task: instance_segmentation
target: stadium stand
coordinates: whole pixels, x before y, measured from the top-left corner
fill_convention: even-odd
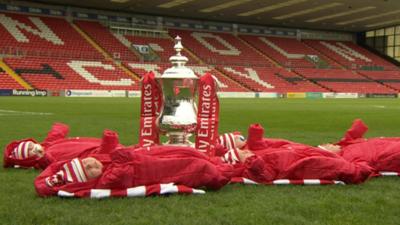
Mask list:
[[[286,70],[282,68],[260,67],[223,66],[220,66],[219,69],[229,76],[234,80],[242,84],[252,90],[258,92],[302,92],[306,91],[315,92],[322,92],[327,90],[318,86],[299,76],[292,72]]]
[[[337,62],[349,69],[362,69],[366,67],[370,67],[379,66],[383,69],[395,69],[396,67],[378,56],[359,46],[351,42],[332,41],[318,40],[304,40],[304,43],[308,44],[312,48],[316,49],[325,55],[330,57]]]
[[[356,72],[358,72],[358,73],[376,81],[384,84],[399,91],[400,91],[400,71],[371,71],[361,70]]]
[[[92,38],[101,47],[114,59],[127,60],[137,61],[140,60],[139,56],[131,49],[131,45],[125,44],[119,40],[116,36],[112,34],[108,28],[101,24],[97,22],[93,21],[84,21],[79,20],[73,22]]]
[[[184,43],[185,47],[189,49],[198,56],[206,63],[212,65],[246,65],[271,66],[270,62],[247,46],[243,41],[232,34],[226,33],[204,32],[171,29],[169,32],[173,37],[179,35],[185,41]]]
[[[29,16],[20,14],[4,13],[0,13],[0,35],[1,39],[0,46],[0,52],[4,54],[28,56],[68,58],[95,59],[101,59],[102,55],[86,42],[84,38],[65,20],[60,18],[36,16]]]
[[[344,92],[367,93],[395,93],[395,91],[383,85],[365,77],[361,76],[355,72],[341,69],[330,69],[326,70],[318,69],[303,68],[299,68],[295,70],[300,74],[312,81],[316,82],[325,87],[326,87],[335,92]]]
[[[4,60],[23,80],[34,88],[53,90],[77,89],[112,90],[139,90],[138,80],[126,68],[140,77],[145,73],[152,70],[158,75],[171,66],[168,58],[176,53],[173,49],[174,42],[171,37],[180,36],[187,51],[183,54],[189,58],[189,66],[199,75],[209,72],[215,75],[221,83],[221,91],[232,92],[327,92],[394,93],[400,91],[400,76],[398,68],[386,60],[351,42],[318,40],[299,40],[292,38],[250,35],[236,35],[232,33],[171,29],[167,33],[157,36],[148,36],[128,34],[117,34],[106,26],[96,21],[76,20],[70,23],[65,18],[27,15],[14,13],[0,13],[0,54],[6,57]],[[20,83],[3,71],[0,71],[0,89],[23,89]],[[146,57],[146,54],[134,49],[134,45],[147,47],[155,57]],[[367,69],[377,69],[381,71],[367,71]]]
[[[260,36],[240,35],[240,39],[241,38],[258,49],[264,54],[268,56],[277,62],[283,67],[296,68],[333,67],[337,67],[337,64],[331,60],[325,57],[320,53],[309,47],[300,41],[293,38],[273,37]]]
[[[115,65],[112,62],[99,60],[84,60],[64,59],[42,58],[36,58],[27,57],[23,58],[7,58],[4,60],[14,71],[35,88],[40,89],[54,90],[77,89],[104,90],[138,90],[140,84],[135,79],[129,76]]]

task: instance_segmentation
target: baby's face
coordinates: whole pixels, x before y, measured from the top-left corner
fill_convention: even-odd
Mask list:
[[[235,136],[235,140],[236,148],[242,149],[246,144],[246,139],[240,134],[236,134]]]
[[[30,156],[35,155],[39,157],[42,157],[44,154],[44,149],[40,144],[36,144],[32,142],[31,141],[32,146],[30,146],[29,154]]]
[[[87,157],[89,158],[82,159],[82,161],[83,167],[88,177],[88,179],[94,179],[99,177],[102,173],[103,166],[101,162],[98,160],[92,157]]]

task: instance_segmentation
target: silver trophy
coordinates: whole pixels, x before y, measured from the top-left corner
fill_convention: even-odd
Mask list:
[[[195,132],[197,124],[197,108],[196,106],[198,77],[194,73],[193,71],[185,66],[189,58],[181,55],[182,47],[181,39],[178,35],[175,39],[175,45],[176,55],[170,57],[170,61],[174,66],[165,70],[161,77],[157,78],[162,88],[163,98],[163,103],[160,116],[158,118],[158,122],[160,133],[167,136],[169,140],[166,144],[175,145],[188,146],[192,144],[189,140],[189,137]]]

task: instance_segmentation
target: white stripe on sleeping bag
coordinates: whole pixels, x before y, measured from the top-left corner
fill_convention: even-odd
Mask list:
[[[160,194],[173,193],[177,193],[178,191],[178,187],[172,183],[167,183],[169,184],[160,184]]]
[[[199,189],[192,189],[192,193],[195,194],[205,194],[206,192],[206,191]]]
[[[252,180],[245,178],[243,178],[243,183],[246,184],[258,184],[258,183]]]
[[[107,198],[111,196],[111,190],[109,189],[91,189],[90,194],[90,198]]]
[[[290,184],[290,180],[286,179],[276,179],[278,180],[274,180],[273,183],[274,184],[280,185],[283,184]]]
[[[74,197],[74,193],[68,192],[61,190],[57,192],[57,195],[61,197]]]
[[[128,188],[127,191],[127,196],[129,197],[133,197],[146,196],[146,187],[144,186],[137,186],[139,187]]]
[[[320,185],[321,183],[322,182],[318,179],[304,179],[303,181],[304,185]]]
[[[381,171],[378,173],[382,176],[397,176],[400,174],[396,172],[385,171]]]

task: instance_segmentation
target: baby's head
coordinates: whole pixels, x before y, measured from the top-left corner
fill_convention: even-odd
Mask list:
[[[246,144],[246,140],[244,136],[239,132],[233,132],[231,133],[226,133],[219,136],[219,143],[223,146],[228,149],[237,149],[235,148],[242,149]]]
[[[87,175],[88,180],[98,178],[102,173],[103,166],[101,162],[98,160],[92,157],[89,157],[82,159],[82,165],[86,175]]]
[[[39,144],[35,143],[32,141],[22,141],[17,145],[11,153],[11,156],[16,159],[20,159],[20,160],[29,158],[35,156],[42,157],[44,153],[44,151],[43,147]]]

